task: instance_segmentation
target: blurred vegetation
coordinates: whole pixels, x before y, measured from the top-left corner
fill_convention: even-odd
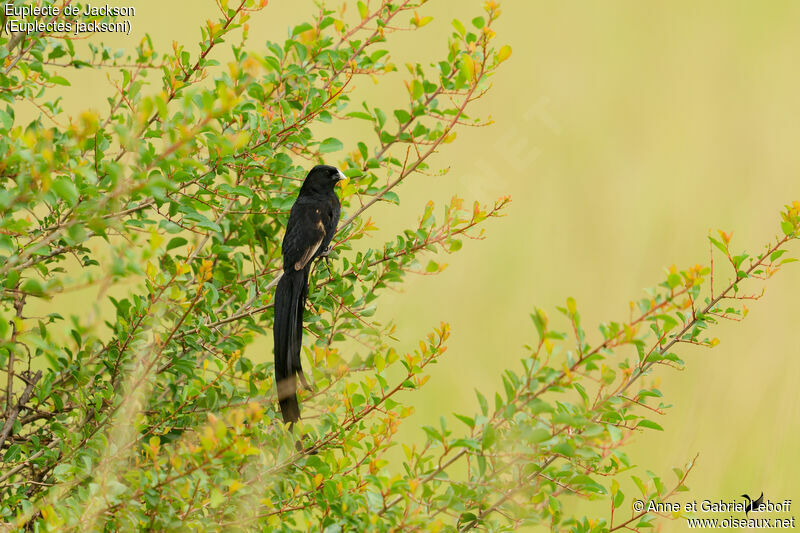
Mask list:
[[[398,30],[419,30],[433,22],[422,2],[357,2],[350,10],[322,8],[307,21],[292,27],[284,43],[248,44],[250,17],[263,16],[266,1],[218,2],[218,14],[202,26],[198,52],[177,41],[164,52],[149,36],[124,53],[92,42],[83,50],[68,39],[2,36],[1,127],[0,253],[2,278],[0,363],[4,379],[0,518],[15,526],[41,530],[192,529],[301,529],[350,530],[511,528],[540,524],[567,531],[604,531],[652,525],[653,514],[620,515],[622,502],[630,502],[616,478],[632,466],[622,447],[641,429],[662,429],[653,418],[667,407],[650,375],[654,368],[683,366],[675,347],[685,343],[713,347],[719,342],[706,331],[720,319],[743,319],[752,286],[772,276],[789,258],[783,254],[800,227],[797,203],[783,210],[779,236],[755,255],[733,252],[726,232],[708,237],[722,262],[668,271],[664,281],[631,307],[629,319],[600,324],[601,341],[589,341],[574,299],[560,309],[567,333],[553,326],[540,308],[531,315],[538,337],[523,356],[521,370],[502,372],[502,393],[478,397],[478,412],[443,418],[418,441],[402,438],[402,466],[387,459],[401,423],[415,411],[408,405],[444,353],[451,328],[443,323],[405,354],[395,336],[399,314],[376,320],[377,303],[388,288],[400,287],[410,274],[438,274],[445,266],[440,255],[460,251],[466,239],[482,239],[484,222],[505,213],[509,199],[470,206],[455,196],[443,208],[427,202],[415,224],[375,247],[358,241],[376,231],[377,206],[399,204],[401,184],[433,173],[428,159],[455,139],[455,130],[487,122],[470,117],[496,69],[512,54],[510,46],[493,46],[500,5],[487,1],[469,22],[453,21],[439,61],[405,65],[403,104],[395,109],[354,100],[358,84],[398,71],[385,46]],[[317,392],[301,397],[307,417],[303,424],[314,454],[298,453],[275,411],[271,359],[246,350],[271,327],[271,291],[280,268],[281,231],[305,168],[344,149],[340,164],[350,179],[341,192],[346,213],[335,241],[333,269],[317,268],[311,284],[308,358]],[[57,91],[83,70],[109,71],[113,85],[105,112],[88,109],[68,117]],[[57,312],[38,302],[86,292],[91,287],[112,313]],[[664,501],[684,489],[689,463],[670,488],[655,473],[635,480],[641,498]],[[564,506],[571,494],[608,503],[603,515],[587,517]],[[363,122],[374,133],[350,144],[335,132],[346,120]],[[34,105],[39,115],[24,124],[16,112],[20,104]],[[721,263],[734,267],[730,278],[720,275]],[[218,60],[220,47],[232,54],[231,61]]]

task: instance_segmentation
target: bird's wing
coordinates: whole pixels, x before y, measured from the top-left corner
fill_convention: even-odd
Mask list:
[[[321,210],[317,207],[296,203],[292,210],[283,243],[284,268],[289,265],[297,271],[304,269],[308,263],[317,253],[326,235],[325,227],[322,218]]]
[[[302,256],[294,264],[295,270],[302,270],[306,265],[314,256],[319,248],[325,236],[325,227],[320,219],[315,226],[318,231],[316,232],[318,237],[305,249]]]

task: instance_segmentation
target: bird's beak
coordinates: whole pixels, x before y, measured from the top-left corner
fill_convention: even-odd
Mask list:
[[[345,176],[341,170],[338,170],[338,173],[336,185],[339,185],[346,180],[347,180],[347,176]]]

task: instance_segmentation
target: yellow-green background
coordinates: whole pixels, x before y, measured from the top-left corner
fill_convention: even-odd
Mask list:
[[[474,387],[489,395],[500,388],[501,369],[518,366],[524,344],[536,341],[529,314],[535,305],[551,310],[568,296],[577,298],[586,327],[597,341],[597,322],[627,318],[628,302],[662,279],[664,267],[708,262],[707,231],[718,228],[734,232],[734,244],[756,252],[778,231],[778,208],[800,196],[800,61],[800,4],[789,1],[642,2],[514,1],[502,2],[503,15],[497,24],[498,42],[512,44],[514,54],[493,79],[494,88],[477,107],[495,120],[494,126],[460,131],[456,143],[443,147],[433,164],[451,169],[447,177],[413,177],[401,188],[402,206],[382,208],[378,220],[384,236],[415,223],[427,199],[443,203],[453,195],[486,201],[508,194],[514,199],[506,217],[487,224],[487,240],[466,243],[442,275],[411,277],[400,293],[386,293],[380,300],[379,319],[395,318],[403,347],[409,348],[442,319],[453,324],[449,349],[423,391],[405,397],[416,406],[416,414],[406,422],[398,438],[422,440],[421,424],[436,423],[440,414],[475,411]],[[732,499],[744,492],[778,500],[799,496],[800,404],[795,383],[800,379],[800,269],[794,266],[768,282],[766,297],[754,303],[745,323],[722,324],[712,331],[723,343],[713,350],[682,346],[680,354],[688,364],[683,372],[659,370],[662,392],[674,407],[657,420],[666,431],[640,434],[628,451],[634,462],[672,479],[669,469],[700,453],[686,499]],[[421,31],[394,35],[391,50],[400,70],[357,92],[389,107],[405,102],[402,63],[437,59],[444,53],[451,16],[467,21],[481,13],[481,1],[438,0],[421,9],[436,19]],[[204,0],[137,1],[132,36],[106,39],[118,46],[133,46],[146,31],[165,49],[175,40],[196,45],[199,25],[214,12],[213,2]],[[286,37],[286,29],[314,10],[311,2],[274,1],[251,22],[251,48]],[[86,75],[65,92],[69,112],[92,106],[102,112],[111,88],[103,73]],[[364,126],[352,121],[336,125],[335,132],[350,148]],[[249,350],[255,358],[271,343],[265,340]],[[667,523],[665,531],[684,530],[683,524]],[[604,517],[607,508],[589,507],[591,512]]]

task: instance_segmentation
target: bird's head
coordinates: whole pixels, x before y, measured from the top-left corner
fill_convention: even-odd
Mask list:
[[[316,193],[327,193],[333,191],[334,187],[337,183],[345,178],[344,174],[336,167],[327,165],[317,165],[310,170],[305,179],[301,188],[301,192]]]

